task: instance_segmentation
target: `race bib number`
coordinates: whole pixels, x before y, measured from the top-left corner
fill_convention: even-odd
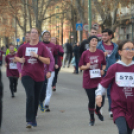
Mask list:
[[[123,72],[119,72],[117,73],[116,74],[115,78],[116,84],[120,87],[134,87],[134,73],[131,72],[131,73],[126,72],[128,73]]]
[[[90,70],[90,77],[91,79],[96,78],[100,78],[101,76],[101,74],[100,69],[93,69],[95,70]]]
[[[15,63],[10,63],[9,65],[9,69],[17,69],[17,64]]]
[[[26,47],[26,51],[25,55],[27,56],[31,56],[31,52],[35,52],[37,54],[38,53],[38,49],[39,48],[35,47],[30,48],[32,47]]]

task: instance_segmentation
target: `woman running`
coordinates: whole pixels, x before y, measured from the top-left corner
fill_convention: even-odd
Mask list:
[[[15,56],[16,52],[14,50],[14,45],[12,44],[9,45],[9,50],[10,52],[6,57],[5,59],[6,65],[7,70],[6,71],[7,76],[9,79],[10,86],[9,86],[11,91],[12,99],[14,96],[15,98],[14,93],[17,92],[17,87],[18,83],[19,73],[17,67],[17,63],[15,61]]]
[[[53,91],[56,91],[56,85],[58,77],[58,75],[62,65],[61,57],[63,57],[64,52],[62,47],[63,46],[59,45],[59,42],[57,38],[53,37],[51,38],[51,42],[55,44],[56,45],[56,49],[58,54],[57,59],[57,65],[55,65],[55,75],[53,80],[52,87]]]
[[[101,76],[104,75],[104,70],[106,67],[106,62],[104,54],[101,50],[96,49],[97,44],[98,42],[98,38],[96,36],[92,36],[88,38],[89,42],[89,46],[90,46],[89,50],[84,51],[81,57],[79,64],[80,69],[83,70],[84,70],[83,75],[83,87],[85,90],[87,94],[89,101],[88,108],[90,117],[90,121],[89,125],[92,126],[94,125],[95,121],[94,114],[94,110],[100,120],[102,121],[104,120],[103,117],[100,112],[101,107],[96,106],[96,110],[95,107],[95,92],[97,88],[98,84],[101,80]]]
[[[118,51],[121,57],[121,60],[111,66],[108,70],[106,75],[102,80],[99,85],[97,90],[96,91],[96,103],[100,108],[102,100],[102,95],[105,94],[105,91],[108,87],[110,83],[112,83],[112,87],[110,92],[111,96],[112,104],[111,104],[113,115],[113,119],[118,128],[119,132],[119,134],[132,134],[132,130],[134,129],[134,62],[132,61],[134,54],[134,44],[130,41],[126,40],[126,41],[121,42],[118,47],[119,51]]]
[[[44,79],[44,64],[50,64],[49,54],[48,51],[42,42],[39,42],[39,37],[40,33],[37,28],[33,28],[32,27],[30,36],[31,38],[30,43],[23,44],[23,45],[19,47],[19,49],[15,58],[17,62],[19,62],[23,64],[23,68],[21,72],[22,77],[21,80],[26,92],[27,99],[26,104],[26,120],[27,124],[26,127],[28,128],[35,127],[37,126],[36,117],[38,108],[39,98],[40,91],[43,85]]]

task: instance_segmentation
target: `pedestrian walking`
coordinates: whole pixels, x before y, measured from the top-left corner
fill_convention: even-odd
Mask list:
[[[47,83],[46,95],[44,104],[45,110],[46,112],[50,112],[50,101],[52,94],[52,84],[55,74],[55,67],[58,68],[57,61],[58,63],[57,57],[58,53],[57,52],[56,45],[50,42],[51,36],[50,32],[46,30],[45,29],[42,33],[43,40],[43,44],[47,47],[52,54],[54,59],[55,59],[55,65],[53,66],[53,70],[48,72],[47,71],[47,75],[46,73],[47,77],[49,77]]]
[[[50,64],[50,60],[48,51],[42,42],[39,42],[39,38],[40,34],[39,30],[37,28],[33,28],[32,27],[30,36],[31,38],[30,43],[23,44],[19,49],[16,55],[15,60],[23,64],[23,68],[21,72],[22,78],[22,83],[25,89],[27,98],[26,103],[26,120],[27,124],[26,126],[27,128],[36,127],[37,125],[36,117],[38,108],[40,91],[43,85],[44,79],[45,81],[44,74],[44,64]]]
[[[97,49],[96,47],[98,42],[98,38],[95,36],[91,36],[89,39],[89,50],[86,50],[82,55],[79,64],[80,69],[83,70],[84,70],[83,75],[83,87],[85,90],[87,94],[89,100],[88,107],[90,118],[89,126],[94,126],[95,120],[94,115],[94,111],[98,117],[102,122],[104,119],[100,112],[101,107],[96,106],[96,110],[95,107],[95,92],[97,88],[98,84],[99,82],[100,84],[101,79],[104,74],[104,70],[106,66],[106,62],[104,54],[102,51]]]
[[[80,54],[81,56],[84,51],[89,49],[89,44],[88,39],[86,39],[82,41],[80,45]],[[89,34],[89,38],[91,36],[95,36],[93,35],[97,36],[97,29],[95,27],[91,27]]]
[[[120,56],[119,58],[118,49],[118,45],[112,42],[113,37],[114,37],[113,33],[114,32],[109,29],[106,29],[102,31],[102,42],[101,40],[98,44],[98,47],[97,48],[103,51],[105,55],[106,59],[106,63],[107,63],[105,71],[104,69],[106,75],[108,68],[118,60],[119,60]],[[108,109],[110,117],[114,116],[112,115],[111,106],[111,99],[110,94],[111,84],[110,84],[107,90],[107,94],[109,105],[109,109]]]
[[[127,40],[120,43],[118,48],[120,56],[121,56],[121,60],[110,66],[105,77],[102,80],[99,85],[97,90],[96,91],[96,103],[100,108],[102,100],[102,95],[104,95],[106,90],[111,82],[112,85],[112,88],[110,88],[110,93],[112,102],[111,107],[111,109],[113,113],[113,119],[118,128],[119,134],[132,134],[132,132],[134,128],[134,80],[134,62],[132,61],[134,54],[134,44],[130,41]]]
[[[52,90],[55,91],[56,91],[56,85],[58,77],[58,75],[62,65],[62,62],[61,57],[63,57],[64,52],[62,47],[63,46],[59,45],[59,42],[57,38],[53,37],[51,38],[51,42],[55,44],[56,46],[56,50],[58,54],[57,57],[57,65],[59,66],[55,66],[55,74],[52,85]]]
[[[66,39],[66,43],[64,44],[63,45],[64,54],[63,59],[63,67],[65,67],[67,61],[67,67],[71,66],[70,65],[70,64],[72,57],[72,47],[70,43],[69,44],[69,39]]]
[[[14,49],[14,45],[12,44],[10,44],[9,47],[10,53],[5,57],[6,67],[6,73],[9,80],[9,86],[11,93],[11,97],[13,98],[16,96],[13,94],[17,92],[17,87],[18,83],[19,73],[17,68],[17,64],[15,60],[16,51],[15,53]]]
[[[76,72],[74,73],[78,74],[79,72],[78,67],[80,56],[80,42],[76,42],[78,43],[74,46],[74,53],[76,66]]]

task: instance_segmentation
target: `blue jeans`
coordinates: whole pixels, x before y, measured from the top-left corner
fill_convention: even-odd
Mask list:
[[[79,72],[78,68],[79,69],[78,67],[79,61],[80,60],[75,58],[76,68],[76,73],[80,73]]]

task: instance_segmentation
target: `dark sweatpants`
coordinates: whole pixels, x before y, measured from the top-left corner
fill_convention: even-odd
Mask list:
[[[44,102],[46,96],[46,92],[47,84],[48,79],[45,77],[45,81],[43,82],[43,86],[40,92],[39,102]]]
[[[30,76],[23,76],[22,78],[22,82],[25,89],[27,98],[26,99],[26,122],[31,122],[35,121],[37,113],[38,108],[39,100],[40,91],[43,85],[43,82],[37,82],[33,80]]]

